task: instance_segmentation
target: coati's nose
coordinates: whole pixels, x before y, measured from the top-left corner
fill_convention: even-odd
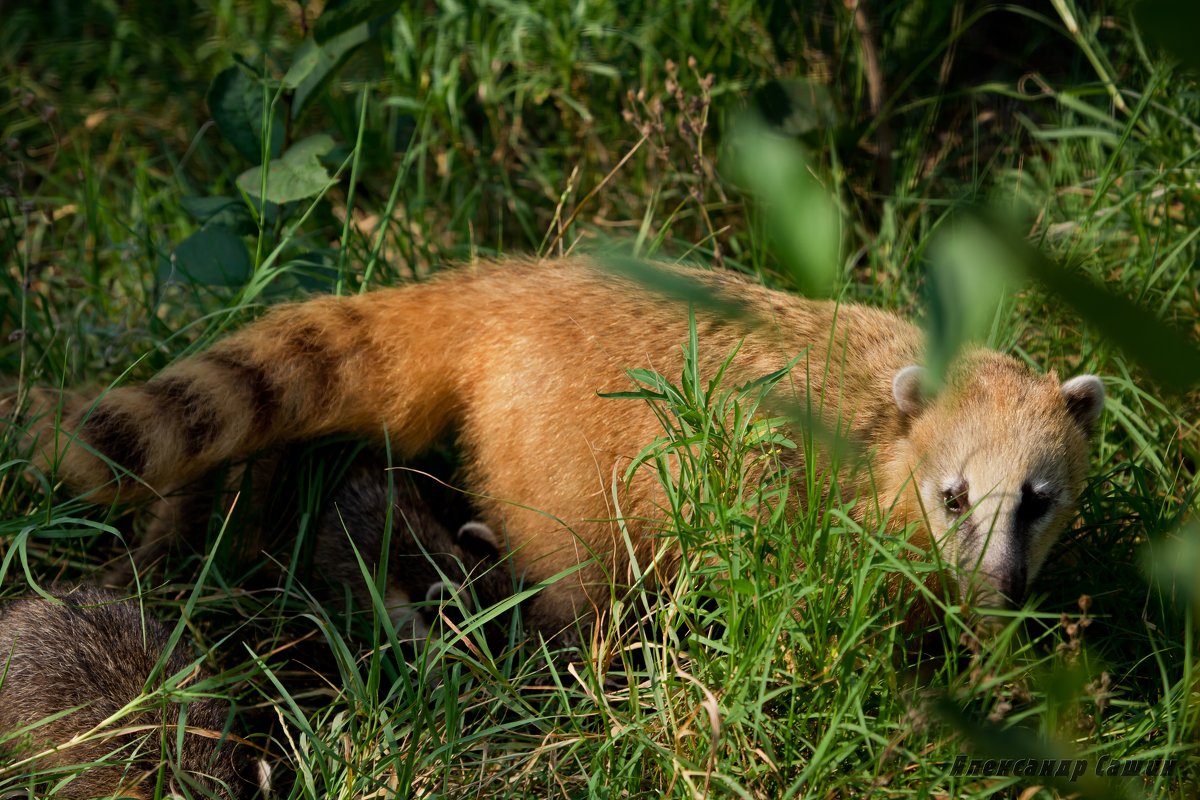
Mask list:
[[[1026,595],[1027,585],[1026,572],[1023,568],[1008,572],[1001,581],[999,588],[1010,606],[1017,607],[1023,605]]]

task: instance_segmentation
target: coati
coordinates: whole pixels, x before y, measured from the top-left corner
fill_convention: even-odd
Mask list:
[[[165,653],[169,633],[155,619],[144,616],[136,603],[111,590],[82,586],[53,592],[59,603],[34,595],[0,606],[0,779],[6,777],[4,765],[17,764],[23,774],[45,774],[45,781],[61,779],[74,767],[101,762],[71,780],[59,796],[84,798],[119,794],[153,798],[162,754],[160,739],[173,746],[179,707],[157,701],[119,718],[114,715],[141,696],[150,674]],[[390,508],[391,517],[384,601],[401,642],[421,650],[442,616],[458,617],[458,610],[484,609],[513,593],[512,580],[499,561],[499,544],[490,529],[478,522],[466,522],[456,535],[451,535],[400,470],[390,482],[384,464],[370,457],[357,460],[330,500],[317,525],[313,573],[353,597],[360,610],[373,607],[360,559],[371,576],[381,565]],[[189,787],[229,798],[250,797],[255,787],[245,777],[255,770],[263,789],[269,774],[232,745],[191,733],[173,763],[188,777]],[[157,523],[163,526],[151,548],[158,552],[168,539],[193,537],[220,499],[210,489],[159,499]],[[228,723],[229,705],[210,698],[188,703],[187,725],[218,736]],[[158,674],[168,677],[188,668],[188,660],[172,653]],[[263,491],[282,459],[266,459],[267,469],[250,481]],[[168,791],[177,794],[178,779],[166,774]],[[484,627],[488,634],[499,634],[495,620]],[[104,734],[134,726],[137,732]],[[263,501],[261,494],[246,502]]]
[[[469,519],[452,535],[441,518],[462,516],[463,509],[442,509],[443,514],[435,513],[419,490],[409,468],[389,468],[381,455],[367,449],[352,457],[345,447],[333,446],[307,454],[292,452],[301,448],[279,448],[196,481],[155,500],[139,515],[141,534],[136,548],[104,573],[103,584],[120,587],[131,583],[136,571],[144,580],[173,546],[202,551],[211,526],[228,527],[227,535],[241,536],[233,561],[260,560],[265,551],[275,560],[291,548],[300,520],[297,463],[306,458],[324,461],[335,490],[320,500],[311,557],[285,568],[297,570],[302,579],[330,585],[338,596],[352,598],[359,611],[371,610],[373,602],[363,574],[363,565],[371,577],[386,563],[383,601],[403,641],[422,641],[428,633],[427,623],[443,612],[488,607],[513,594],[513,582],[502,559],[500,541],[486,524]],[[388,559],[382,559],[387,531]],[[268,569],[269,582],[279,578]]]
[[[341,596],[348,590],[360,611],[372,609],[372,600],[359,563],[359,557],[373,576],[381,563],[389,512],[392,518],[383,601],[402,641],[422,642],[429,634],[429,625],[443,613],[489,607],[513,594],[513,580],[501,558],[501,545],[488,525],[473,520],[463,523],[453,536],[421,495],[408,469],[389,469],[380,452],[335,446],[320,448],[314,456],[285,446],[227,466],[219,474],[207,475],[156,498],[138,516],[139,539],[135,548],[104,571],[100,584],[125,587],[133,582],[135,572],[144,580],[172,547],[203,548],[211,525],[228,526],[245,541],[237,543],[240,560],[259,560],[262,552],[277,553],[286,548],[278,539],[293,536],[299,523],[296,464],[309,456],[324,460],[336,474],[338,462],[352,461],[332,496],[325,500],[316,529],[315,553],[304,576],[320,579]],[[79,391],[61,394],[57,414],[68,417],[83,414],[90,401]],[[0,414],[16,396],[0,394]]]
[[[167,697],[140,700],[166,680],[190,669],[190,660],[179,651],[169,651],[169,633],[159,622],[143,614],[138,604],[108,590],[83,586],[52,591],[58,602],[34,595],[0,606],[0,779],[38,775],[37,782],[55,786],[82,765],[93,765],[56,789],[57,797],[86,798],[109,796],[153,798],[161,775],[164,796],[204,796],[236,800],[252,797],[268,776],[242,748],[225,739],[231,711],[226,703],[209,697],[182,704]],[[177,751],[181,715],[188,728]],[[183,680],[185,685],[206,677],[200,672]]]
[[[62,436],[44,436],[43,457],[71,487],[98,502],[169,490],[222,462],[281,443],[336,433],[371,438],[386,434],[401,453],[416,453],[452,426],[468,459],[467,483],[486,522],[505,544],[518,579],[530,586],[559,576],[530,600],[524,619],[535,629],[551,636],[607,609],[615,585],[631,583],[631,557],[648,565],[662,544],[665,491],[651,469],[624,470],[662,430],[650,405],[603,396],[633,388],[632,368],[679,375],[689,334],[689,307],[672,296],[582,258],[552,261],[509,261],[459,269],[420,284],[282,306],[197,355],[178,361],[143,385],[117,387],[63,421]],[[686,283],[750,318],[746,324],[703,302],[693,309],[699,344],[697,370],[708,382],[736,350],[723,376],[728,386],[790,368],[772,392],[781,402],[812,409],[829,428],[843,431],[867,453],[869,468],[857,471],[856,517],[885,519],[891,531],[911,530],[916,545],[935,545],[963,592],[984,607],[1019,601],[1073,512],[1087,466],[1088,437],[1104,405],[1100,379],[1086,374],[1060,384],[1054,375],[1040,376],[1011,357],[978,348],[960,355],[936,396],[926,393],[921,371],[922,333],[893,314],[858,305],[806,300],[722,273],[658,267],[658,285]],[[800,469],[805,454],[799,448],[780,453],[786,466]]]
[[[481,522],[468,521],[452,536],[418,493],[412,481],[398,470],[390,482],[382,464],[358,462],[343,481],[318,522],[313,570],[335,586],[346,587],[360,611],[373,608],[371,588],[363,571],[373,577],[386,562],[384,589],[381,598],[399,640],[423,646],[442,613],[458,619],[461,612],[485,609],[513,594],[514,586],[506,564],[501,563],[501,545],[490,528]]]
[[[353,600],[352,610],[370,612],[374,604],[363,570],[373,579],[385,564],[382,601],[399,639],[421,649],[435,621],[445,614],[458,619],[460,612],[487,609],[514,593],[514,585],[497,538],[487,525],[474,520],[463,523],[453,535],[421,495],[408,469],[389,469],[384,459],[369,451],[357,455],[321,505],[310,559],[301,559],[299,574],[326,600],[330,593],[319,591],[322,585],[331,589],[333,598]],[[105,574],[105,584],[122,586],[131,582],[135,570],[144,579],[173,544],[188,548],[203,547],[210,524],[233,527],[234,533],[247,539],[239,549],[241,560],[258,559],[262,552],[280,554],[291,547],[280,542],[280,537],[294,537],[299,522],[296,474],[292,471],[299,457],[286,448],[232,466],[220,475],[199,480],[174,493],[157,499],[145,510],[145,531],[131,559],[123,559]],[[332,468],[347,456],[343,448],[324,448],[315,457],[328,459]],[[250,510],[233,523],[235,508]],[[267,570],[269,582],[280,578]]]

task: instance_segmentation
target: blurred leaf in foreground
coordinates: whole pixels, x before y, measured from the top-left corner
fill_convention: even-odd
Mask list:
[[[1096,759],[1084,757],[1068,743],[1047,741],[1028,730],[1017,726],[1007,727],[988,721],[970,719],[949,697],[934,700],[935,713],[961,733],[968,746],[966,760],[981,759],[997,764],[1002,761],[1014,764],[1035,762],[1039,764],[1046,762],[1068,768],[1065,776],[1056,769],[1054,775],[1042,776],[1040,768],[1037,775],[1028,776],[1027,780],[1034,785],[1049,785],[1072,797],[1099,800],[1123,800],[1135,796],[1130,782],[1101,777],[1094,773]],[[980,776],[980,782],[990,779]],[[1026,792],[1020,796],[1033,796]]]
[[[1200,383],[1200,349],[1188,336],[1157,317],[1152,311],[1102,287],[1080,273],[1063,268],[1026,242],[1025,238],[999,219],[981,211],[970,214],[979,224],[979,229],[990,236],[993,248],[1004,256],[998,263],[1019,268],[1067,304],[1085,320],[1119,347],[1163,387],[1179,392]]]
[[[649,291],[696,307],[711,310],[729,319],[748,319],[750,311],[742,302],[723,293],[703,279],[703,273],[690,274],[666,268],[626,256],[609,254],[598,256],[597,263],[603,268],[616,275],[630,279],[640,284]]]
[[[769,124],[789,136],[798,136],[833,129],[839,124],[835,100],[829,86],[806,77],[768,81],[755,95],[756,105]]]
[[[1162,46],[1188,68],[1200,72],[1200,50],[1196,46],[1197,31],[1200,31],[1200,4],[1194,0],[1143,0],[1136,6],[1134,15],[1138,24],[1151,40]]]
[[[955,220],[936,240],[933,250],[933,260],[927,278],[927,333],[926,380],[931,391],[940,387],[946,371],[958,351],[967,343],[985,341],[995,322],[1005,295],[1018,281],[1023,272],[1011,249],[1000,244],[991,230],[974,217],[967,216]]]
[[[838,283],[841,270],[840,252],[841,218],[834,200],[827,189],[817,181],[799,144],[793,140],[776,134],[755,117],[745,117],[730,138],[729,157],[731,169],[737,181],[757,197],[761,204],[775,253],[783,266],[806,295],[817,297],[830,296]]]
[[[1193,521],[1155,543],[1154,549],[1148,548],[1147,570],[1166,596],[1181,595],[1183,600],[1191,603],[1196,615],[1196,619],[1200,621],[1200,523]]]

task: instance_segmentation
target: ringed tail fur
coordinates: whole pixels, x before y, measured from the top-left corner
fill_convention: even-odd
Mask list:
[[[59,477],[92,500],[127,499],[167,491],[199,476],[222,461],[248,455],[268,445],[335,433],[379,437],[385,425],[399,451],[414,452],[425,446],[448,424],[456,404],[453,377],[438,354],[454,351],[446,341],[454,332],[421,324],[433,301],[447,296],[432,284],[347,297],[328,297],[280,307],[197,355],[179,361],[141,385],[112,388],[90,403],[71,402],[62,413],[62,428],[53,446],[42,444],[41,466],[56,466]],[[398,324],[380,324],[380,317],[402,321]]]

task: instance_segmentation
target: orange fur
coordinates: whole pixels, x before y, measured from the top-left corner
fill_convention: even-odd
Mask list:
[[[145,494],[144,485],[117,479],[98,450],[160,492],[179,485],[222,462],[280,442],[336,433],[378,438],[385,431],[400,453],[416,453],[453,425],[467,454],[469,488],[476,493],[481,517],[507,541],[517,573],[528,582],[542,581],[580,563],[585,567],[541,592],[530,609],[533,624],[550,634],[608,603],[612,582],[622,583],[629,568],[612,487],[638,453],[662,431],[647,405],[599,395],[633,388],[627,369],[646,368],[677,377],[688,332],[687,306],[578,260],[505,263],[460,269],[423,284],[284,306],[198,355],[178,362],[143,385],[112,389],[66,426],[80,441],[60,443],[59,475],[97,500]],[[863,472],[861,518],[898,505],[892,525],[926,517],[941,494],[929,495],[928,467],[956,457],[955,469],[985,452],[1014,467],[1011,478],[995,482],[1008,493],[1026,477],[1015,472],[1039,458],[1053,463],[1067,501],[1037,544],[1040,554],[1066,522],[1081,482],[1092,405],[1072,409],[1053,378],[1038,377],[1011,358],[980,350],[961,359],[948,390],[920,408],[901,412],[892,382],[898,371],[921,360],[921,331],[893,315],[862,306],[805,300],[720,274],[669,270],[673,277],[687,276],[752,312],[755,322],[743,326],[705,308],[696,311],[701,372],[709,378],[740,343],[727,383],[761,377],[801,358],[790,378],[774,390],[790,401],[810,403],[827,423],[847,431],[871,456],[872,469]],[[643,469],[615,495],[639,559],[650,559],[665,497],[654,474]],[[931,519],[931,537],[944,544],[947,525]],[[958,454],[956,440],[975,450]]]

